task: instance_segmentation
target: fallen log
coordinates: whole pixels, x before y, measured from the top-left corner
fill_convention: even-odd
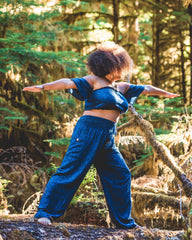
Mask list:
[[[171,154],[169,149],[162,143],[157,140],[154,132],[153,127],[149,122],[145,120],[137,113],[133,107],[132,105],[130,108],[130,112],[133,118],[128,122],[117,128],[117,133],[121,134],[120,133],[121,131],[125,131],[132,130],[139,132],[145,139],[146,143],[150,145],[153,149],[155,155],[158,159],[162,160],[164,164],[170,168],[178,179],[179,179],[182,184],[184,192],[187,197],[191,198],[192,194],[192,182],[188,179],[186,175],[183,171],[176,163],[174,156]]]

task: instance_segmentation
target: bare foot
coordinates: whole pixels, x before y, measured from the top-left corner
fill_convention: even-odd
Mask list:
[[[43,225],[48,226],[52,225],[51,220],[47,218],[43,217],[44,218],[40,218],[36,221],[39,223]]]

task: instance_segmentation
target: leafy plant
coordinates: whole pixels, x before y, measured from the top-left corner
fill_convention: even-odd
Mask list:
[[[20,123],[25,124],[27,119],[27,117],[22,113],[16,109],[7,105],[3,99],[0,99],[0,129],[3,130],[9,130],[10,126],[14,127],[15,126],[20,122]]]
[[[53,175],[51,174],[54,174],[57,170],[58,168],[52,161],[48,167],[46,166],[42,166],[44,167],[37,169],[38,170],[34,171],[34,175],[41,175],[43,171],[44,172],[45,172],[49,178]]]
[[[140,104],[136,103],[134,106],[137,112],[141,114],[145,119],[150,121],[152,124],[155,123],[162,123],[159,125],[163,126],[166,124],[171,126],[176,119],[177,116],[183,114],[184,110],[183,104],[182,102],[182,98],[168,99],[163,98],[151,97],[142,96],[139,100]],[[160,133],[164,130],[170,130],[168,129],[160,129],[158,126],[158,129],[156,133]],[[190,106],[188,109],[189,109],[190,112]]]
[[[11,205],[7,205],[7,201],[5,201],[9,198],[14,197],[11,195],[5,196],[5,194],[7,191],[7,186],[10,182],[11,184],[11,181],[4,179],[0,176],[0,212],[3,211],[3,212],[8,211],[8,207],[11,207]]]
[[[62,138],[60,139],[50,139],[44,140],[44,142],[48,142],[54,145],[69,145],[70,139],[71,138]]]
[[[142,165],[145,161],[146,159],[153,155],[152,147],[150,146],[151,147],[146,147],[144,150],[143,154],[137,159],[132,162],[136,164],[136,166]]]
[[[75,195],[73,199],[73,202],[80,201],[84,201],[103,202],[104,200],[104,193],[98,190],[97,182],[97,175],[96,170],[94,166],[91,166],[91,167],[87,173],[80,186]]]

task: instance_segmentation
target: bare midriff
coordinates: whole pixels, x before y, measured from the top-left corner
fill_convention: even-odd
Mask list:
[[[83,115],[87,115],[94,116],[106,119],[114,122],[117,123],[119,119],[120,113],[119,111],[115,110],[109,110],[95,109],[91,109],[93,110],[88,110],[84,111]]]

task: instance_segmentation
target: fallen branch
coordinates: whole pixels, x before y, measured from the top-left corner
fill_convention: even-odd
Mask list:
[[[147,144],[149,144],[153,149],[154,153],[158,159],[161,159],[164,163],[166,165],[172,170],[175,175],[181,182],[186,196],[190,198],[191,198],[192,194],[192,184],[190,180],[186,177],[186,175],[181,168],[177,165],[173,155],[171,154],[169,149],[162,143],[161,143],[155,138],[155,134],[153,128],[153,126],[147,121],[142,118],[135,110],[131,105],[130,110],[130,112],[133,117],[132,121],[131,119],[127,124],[125,124],[117,129],[117,133],[121,133],[119,132],[127,129],[132,130],[138,131],[145,139]]]

